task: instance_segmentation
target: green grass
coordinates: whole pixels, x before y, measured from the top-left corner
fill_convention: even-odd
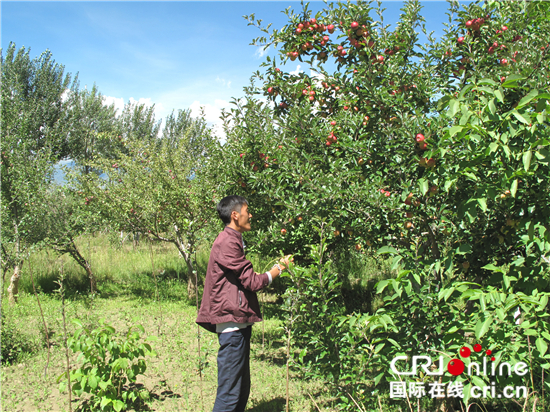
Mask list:
[[[67,327],[70,336],[76,327],[69,320],[78,318],[91,327],[99,324],[99,319],[104,319],[122,333],[136,323],[145,327],[145,336],[158,336],[158,341],[153,345],[158,356],[148,359],[148,370],[138,381],[152,393],[146,408],[159,411],[209,411],[213,405],[217,384],[217,335],[201,330],[201,355],[206,362],[201,378],[198,372],[199,362],[195,302],[187,299],[187,279],[185,265],[173,245],[143,242],[135,249],[129,242],[118,248],[109,244],[105,236],[89,236],[77,242],[81,253],[90,260],[97,281],[98,293],[92,297],[89,293],[89,284],[85,271],[67,256],[60,257],[45,251],[34,254],[24,267],[20,285],[19,303],[14,306],[2,305],[2,321],[15,327],[21,340],[32,343],[30,350],[24,351],[15,363],[2,365],[2,411],[68,411],[68,393],[60,393],[56,380],[64,372],[63,330],[60,296],[55,291],[59,287],[56,283],[62,268],[65,276]],[[252,390],[248,406],[249,411],[284,411],[286,391],[286,355],[281,327],[284,316],[275,302],[276,295],[261,292],[260,296],[266,317],[265,323],[254,327],[252,338]],[[317,410],[311,399],[310,394],[320,406],[331,403],[322,382],[303,381],[293,372],[290,384],[291,409],[295,411]],[[47,360],[47,349],[45,333],[30,276],[32,272],[49,333],[51,357],[45,378],[44,371]],[[199,273],[204,277],[209,250],[203,247],[196,256]],[[151,246],[160,299],[155,300],[156,290],[151,261]],[[86,400],[85,396],[81,399],[73,399],[73,411],[82,400]],[[77,365],[77,354],[71,354],[72,367]],[[261,258],[254,257],[256,266],[262,267]]]
[[[21,350],[15,362],[2,365],[1,382],[2,411],[68,411],[68,392],[60,392],[57,379],[65,370],[61,305],[57,281],[62,269],[65,277],[67,329],[70,336],[76,330],[70,319],[77,318],[90,327],[97,326],[102,318],[123,334],[133,325],[140,324],[145,328],[145,336],[158,336],[154,346],[157,355],[147,359],[148,370],[137,381],[151,393],[150,400],[136,410],[169,411],[211,411],[214,402],[217,384],[217,336],[197,328],[195,299],[188,300],[186,266],[173,245],[144,241],[135,248],[130,242],[117,248],[109,243],[105,235],[87,236],[77,242],[81,252],[90,261],[97,280],[98,293],[92,296],[89,292],[90,285],[84,270],[68,256],[61,257],[46,251],[35,253],[23,267],[18,305],[1,305],[3,333]],[[247,410],[255,412],[280,412],[285,410],[286,396],[286,344],[283,328],[287,314],[281,310],[278,294],[284,290],[287,279],[281,278],[259,294],[265,321],[253,327],[251,351],[252,389]],[[369,258],[360,253],[354,253],[350,258],[338,260],[333,267],[343,280],[342,292],[347,311],[373,311],[380,306],[382,296],[374,294],[376,281],[392,276],[388,261]],[[341,401],[332,397],[321,379],[305,380],[297,370],[291,370],[290,383],[290,411],[339,411]],[[405,401],[388,399],[389,392],[369,395],[364,412],[385,412],[410,411]],[[30,276],[32,271],[49,334],[50,357],[46,377],[47,352],[46,335]],[[210,248],[205,246],[196,254],[196,266],[200,277],[204,279]],[[272,259],[251,255],[250,259],[257,271],[269,268]],[[429,411],[434,405],[423,399],[422,405],[413,405],[414,410]],[[73,398],[72,409],[76,410],[88,397]],[[78,367],[77,354],[71,354],[71,366]],[[200,334],[201,351],[199,355],[197,338]],[[204,362],[199,375],[199,359]],[[9,342],[2,341],[3,351]],[[364,376],[365,381],[372,381],[372,377]]]

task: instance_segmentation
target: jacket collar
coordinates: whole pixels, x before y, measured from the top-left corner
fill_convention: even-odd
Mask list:
[[[238,240],[239,244],[241,244],[243,248],[243,252],[245,247],[242,235],[243,234],[234,229],[229,227],[230,226],[225,226],[224,229],[224,233],[225,231],[228,235],[236,237]]]

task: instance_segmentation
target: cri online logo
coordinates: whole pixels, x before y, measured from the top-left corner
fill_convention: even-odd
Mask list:
[[[486,355],[480,365],[478,362],[470,361],[467,368],[463,360],[456,358],[452,358],[447,364],[447,371],[454,376],[458,376],[462,374],[467,370],[468,375],[486,376],[505,375],[511,376],[512,372],[517,375],[522,376],[529,372],[527,369],[528,365],[524,362],[518,362],[513,366],[506,362],[502,362],[499,366],[497,372],[497,363],[492,351],[488,349],[483,353]],[[444,356],[440,356],[437,362],[433,362],[429,356],[412,356],[412,370],[408,371],[399,371],[396,366],[397,362],[402,361],[406,361],[410,358],[407,356],[397,356],[391,361],[390,366],[392,372],[398,375],[415,376],[419,367],[427,375],[436,375],[440,376],[445,374],[444,363]],[[472,352],[469,347],[463,346],[459,352],[461,358],[466,359],[472,357]],[[480,343],[473,345],[473,352],[480,353],[484,350]],[[487,362],[489,358],[492,363],[490,368]]]

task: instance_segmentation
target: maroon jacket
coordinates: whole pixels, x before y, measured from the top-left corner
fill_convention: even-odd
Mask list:
[[[254,271],[251,262],[245,258],[241,233],[226,226],[223,231],[219,234],[212,247],[209,260],[201,305],[196,321],[199,325],[212,332],[216,331],[215,324],[230,322],[245,323],[262,321],[261,313],[256,292],[268,285],[269,281],[268,275],[264,273],[257,275]]]

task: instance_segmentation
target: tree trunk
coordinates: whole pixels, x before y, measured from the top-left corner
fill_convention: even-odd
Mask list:
[[[80,253],[73,239],[71,239],[69,244],[68,244],[63,247],[54,247],[60,253],[69,253],[72,258],[85,270],[89,278],[90,282],[90,290],[92,294],[96,292],[96,280],[89,263]]]
[[[80,253],[73,239],[71,241],[71,249],[69,252],[71,255],[77,262],[80,266],[84,268],[89,278],[90,282],[90,290],[92,294],[96,292],[96,282],[95,277],[92,271],[89,263]]]
[[[21,271],[22,261],[20,264],[16,264],[14,268],[14,272],[10,280],[10,284],[7,290],[8,294],[9,303],[12,305],[16,304],[18,299],[18,286],[21,275]]]
[[[188,270],[188,295],[189,299],[194,299],[198,292],[197,285],[197,281],[195,277],[193,265],[191,259],[191,249],[188,253],[183,245],[183,241],[179,233],[177,226],[175,226],[176,232],[176,246],[184,259],[186,263]]]

